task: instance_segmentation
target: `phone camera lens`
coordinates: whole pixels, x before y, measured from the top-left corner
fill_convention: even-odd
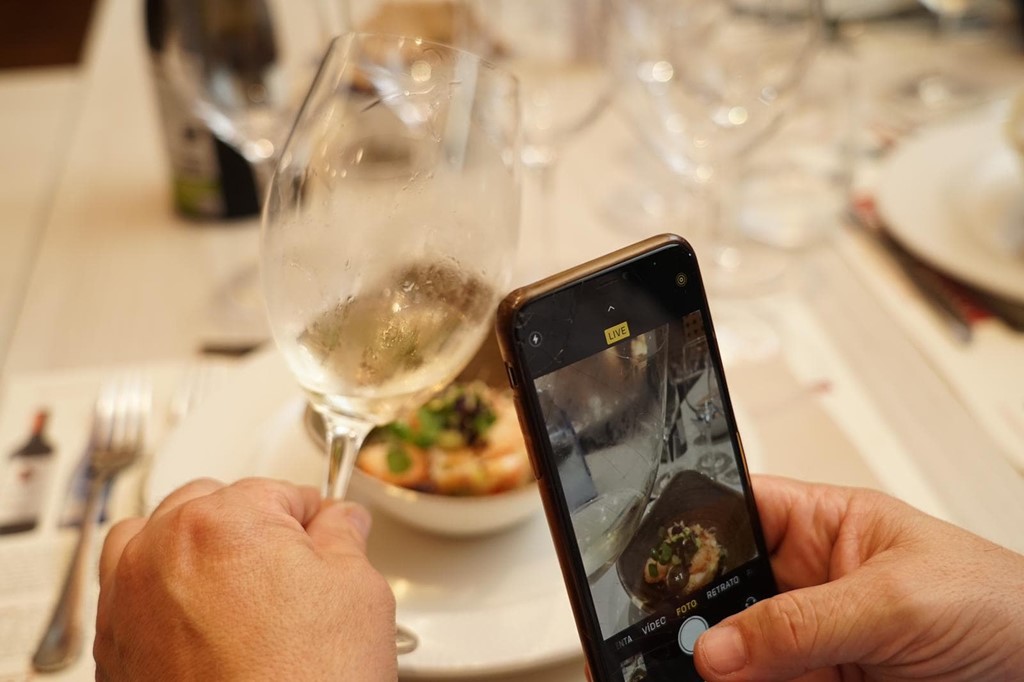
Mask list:
[[[682,272],[676,274],[675,280],[677,287],[683,287],[687,285],[688,279],[686,274]]]

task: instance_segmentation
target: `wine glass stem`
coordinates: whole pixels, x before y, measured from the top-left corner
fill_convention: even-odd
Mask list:
[[[959,32],[964,16],[964,12],[956,11],[941,11],[937,13],[937,26],[936,35],[939,50],[947,47]]]
[[[276,161],[274,157],[255,160],[250,160],[260,211],[262,209],[266,199],[266,195],[272,179],[276,164]]]
[[[528,168],[528,173],[532,176],[536,191],[537,205],[537,221],[540,228],[547,234],[551,226],[552,208],[555,191],[556,159]]]
[[[964,12],[932,9],[936,19],[927,58],[927,69],[922,77],[926,84],[930,82],[946,88],[950,85],[950,57],[949,52],[953,43],[961,28]],[[927,97],[927,92],[921,95]]]
[[[344,499],[351,477],[357,455],[366,437],[373,428],[372,424],[337,415],[324,413],[323,417],[325,421],[327,465],[322,494],[325,499],[339,500]]]
[[[555,260],[560,252],[558,240],[559,231],[551,223],[557,164],[557,157],[551,156],[549,160],[523,164],[528,188],[525,198],[525,207],[521,232],[520,253],[533,255],[540,262],[532,262],[524,265],[526,275],[529,280],[548,275],[558,269],[559,263]]]
[[[698,167],[698,194],[700,206],[699,229],[715,251],[728,246],[735,241],[735,216],[732,209],[735,196],[735,184],[737,176],[735,166],[738,160],[730,157],[719,151]]]

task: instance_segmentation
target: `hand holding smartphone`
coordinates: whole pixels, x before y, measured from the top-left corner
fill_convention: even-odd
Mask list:
[[[649,680],[699,680],[692,658],[695,641],[709,626],[776,592],[696,258],[690,245],[679,236],[658,236],[511,293],[498,308],[498,337],[579,632],[594,682]]]

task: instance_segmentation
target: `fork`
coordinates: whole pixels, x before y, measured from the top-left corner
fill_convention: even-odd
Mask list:
[[[179,380],[168,402],[166,417],[166,427],[170,430],[178,429],[182,421],[203,403],[207,397],[211,393],[222,383],[228,367],[215,363],[203,362],[187,368]],[[140,516],[146,516],[153,510],[152,501],[147,496],[146,485],[139,485],[135,501],[135,511]],[[149,478],[153,462],[148,458],[141,465],[140,480],[144,481]]]
[[[88,468],[89,486],[79,535],[60,596],[45,632],[33,657],[32,664],[36,670],[45,672],[61,670],[78,659],[83,647],[83,607],[86,569],[94,530],[97,523],[97,506],[104,487],[120,472],[136,461],[143,452],[145,431],[152,400],[152,390],[148,382],[136,376],[103,386],[95,403],[88,449],[89,464]]]
[[[171,397],[168,408],[168,422],[170,427],[175,427],[197,408],[223,381],[223,376],[226,370],[225,366],[209,363],[200,363],[187,369],[178,386]]]

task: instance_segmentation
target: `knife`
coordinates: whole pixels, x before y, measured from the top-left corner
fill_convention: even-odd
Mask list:
[[[962,323],[969,327],[979,320],[995,317],[1016,332],[1024,332],[1024,304],[968,285],[946,274],[923,262],[891,235],[878,213],[872,197],[862,196],[854,199],[848,211],[851,222],[861,227],[879,242],[901,266],[908,277],[936,309],[943,309],[941,314],[952,316],[950,324],[959,327]],[[959,336],[963,331],[956,331]]]

